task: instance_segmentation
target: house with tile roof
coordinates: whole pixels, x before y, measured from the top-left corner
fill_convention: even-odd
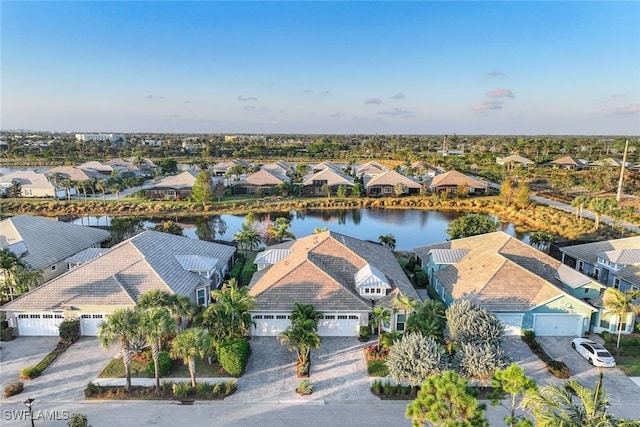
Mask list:
[[[323,317],[318,323],[318,333],[322,336],[358,336],[360,326],[368,325],[370,312],[376,304],[392,310],[394,298],[404,294],[419,301],[419,297],[391,251],[379,244],[354,238],[331,231],[327,231],[269,247],[255,258],[259,268],[251,280],[249,293],[256,298],[257,309],[251,313],[255,324],[252,328],[252,336],[276,336],[290,325],[290,315],[295,302],[312,304],[316,310],[322,313]],[[402,312],[394,312],[389,329],[402,331],[406,320]]]
[[[430,191],[434,193],[450,193],[455,194],[462,188],[466,189],[469,194],[482,194],[487,192],[488,186],[486,183],[461,173],[455,170],[452,170],[445,173],[437,175],[432,179],[430,186]]]
[[[152,290],[158,290],[186,296],[199,305],[206,306],[210,303],[210,292],[220,286],[235,262],[235,247],[155,231],[147,230],[115,246],[108,251],[51,280],[13,301],[1,307],[20,335],[57,335],[60,322],[65,319],[80,318],[82,335],[95,335],[105,316],[116,309],[134,307],[142,294]]]
[[[1,176],[0,177],[0,193],[8,194],[9,189],[14,185],[14,182],[20,184],[21,193],[21,197],[49,197],[54,198],[56,195],[56,188],[49,180],[45,174],[32,171],[17,171]]]
[[[233,194],[274,194],[278,193],[277,186],[285,182],[291,182],[291,178],[285,175],[266,169],[260,169],[260,170],[247,176],[243,179],[233,184],[232,188]]]
[[[242,159],[234,159],[232,160],[218,163],[214,165],[210,168],[212,170],[212,174],[216,176],[225,176],[225,175],[229,169],[235,166],[239,166],[243,168],[248,168],[252,165],[250,163]]]
[[[0,221],[0,249],[7,249],[17,256],[25,263],[35,270],[39,270],[42,274],[42,278],[45,282],[66,272],[68,268],[66,259],[88,248],[100,248],[110,239],[110,233],[106,230],[92,227],[73,224],[46,218],[27,215],[18,215]]]
[[[165,199],[182,200],[190,197],[192,193],[194,185],[197,179],[198,172],[193,170],[187,170],[175,175],[166,177],[151,187],[145,190],[145,196],[150,199],[161,200]]]
[[[535,162],[529,159],[519,155],[508,155],[510,156],[496,158],[496,164],[503,166],[505,165],[510,168],[516,166],[523,167],[525,168],[529,166],[535,165]]]
[[[589,330],[593,320],[597,318],[599,309],[589,301],[599,297],[602,291],[602,286],[587,276],[564,266],[559,261],[503,232],[495,232],[414,248],[418,263],[427,275],[429,284],[447,305],[457,300],[470,300],[495,313],[504,324],[507,334],[518,335],[524,330],[532,330],[539,336],[580,336]]]
[[[354,168],[356,176],[361,177],[378,175],[385,172],[389,170],[388,168],[381,164],[375,161],[371,161],[361,165],[354,165],[353,170]]]
[[[354,180],[351,176],[345,175],[341,172],[337,172],[333,169],[328,167],[312,175],[305,177],[302,183],[304,195],[323,196],[327,195],[325,184],[329,187],[329,194],[335,194],[339,186],[346,186],[349,195],[354,185]]]
[[[411,195],[419,194],[422,187],[421,184],[412,178],[405,176],[394,170],[388,170],[380,174],[369,177],[365,176],[364,181],[364,185],[367,195],[375,197],[380,196],[388,196]],[[402,190],[400,193],[398,190],[401,185]]]
[[[570,170],[579,170],[584,168],[588,166],[588,162],[585,161],[572,156],[565,156],[560,158],[559,158],[547,163],[547,167],[548,166],[561,169]]]

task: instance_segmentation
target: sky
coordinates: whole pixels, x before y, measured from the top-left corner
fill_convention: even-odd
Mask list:
[[[557,2],[483,1],[345,2],[81,1],[46,2],[0,1],[0,128],[41,131],[108,132],[382,134],[640,135],[640,2]]]

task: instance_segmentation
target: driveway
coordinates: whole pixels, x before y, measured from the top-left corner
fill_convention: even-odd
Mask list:
[[[524,371],[527,376],[531,378],[540,386],[547,385],[556,382],[554,377],[548,371],[544,362],[542,362],[538,356],[532,352],[528,345],[518,336],[506,336],[504,340],[502,348],[509,355],[513,362],[517,363]]]
[[[0,382],[3,391],[5,386],[18,380],[22,368],[35,365],[54,349],[59,339],[58,337],[18,337],[12,341],[0,342]]]
[[[226,398],[225,402],[237,403],[241,402],[250,403],[261,402],[265,403],[280,402],[304,402],[322,404],[329,402],[352,402],[379,401],[370,391],[369,382],[363,352],[365,344],[352,337],[323,337],[320,349],[312,351],[310,380],[314,383],[314,392],[308,396],[300,396],[294,391],[300,379],[296,377],[295,360],[295,353],[291,352],[274,337],[253,337],[250,341],[251,355],[243,376],[237,380],[238,389],[235,394]]]
[[[69,401],[78,401],[84,399],[84,391],[88,382],[96,378],[100,371],[117,352],[116,346],[106,350],[101,347],[97,338],[91,337],[82,337],[57,358],[44,372],[41,376],[32,380],[25,380],[23,393],[12,397],[6,400],[18,399],[21,403],[27,397],[37,399],[42,402]],[[25,366],[33,365],[39,361],[54,348],[58,340],[57,337],[20,337],[10,343],[17,342],[25,351],[29,351],[29,346],[40,349],[38,355],[28,358],[20,358],[18,363],[8,360],[5,365],[5,343],[2,343],[2,360],[1,368],[4,385],[5,367],[10,371],[10,376],[14,378],[10,382],[16,379],[20,369]],[[10,355],[15,353],[15,350],[11,350]]]
[[[571,346],[572,337],[536,337],[542,348],[551,358],[562,361],[569,367],[571,374],[571,379],[575,379],[584,385],[593,389],[601,371],[603,375],[603,383],[605,390],[608,394],[612,412],[620,417],[637,418],[640,413],[640,400],[638,396],[640,392],[640,387],[631,380],[619,368],[600,368],[594,367],[575,350]]]

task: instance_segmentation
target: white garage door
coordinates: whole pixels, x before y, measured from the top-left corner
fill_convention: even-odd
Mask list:
[[[534,317],[534,331],[537,336],[580,336],[582,332],[582,325],[583,319],[581,315],[561,314],[536,314]]]
[[[496,313],[497,317],[500,319],[504,326],[505,335],[513,335],[517,336],[522,334],[522,322],[523,314],[516,314]]]
[[[321,336],[357,336],[359,333],[359,316],[351,314],[337,314],[333,315],[324,315],[324,317],[318,321],[318,334]]]
[[[252,329],[252,336],[276,336],[287,329],[291,323],[289,315],[281,314],[277,315],[271,314],[258,314],[251,316],[255,324]]]
[[[80,317],[80,328],[82,336],[97,336],[99,331],[100,326],[102,325],[105,320],[105,314],[82,314]]]
[[[18,332],[20,336],[59,336],[59,326],[64,319],[63,313],[31,313],[29,314],[18,314],[17,318]]]

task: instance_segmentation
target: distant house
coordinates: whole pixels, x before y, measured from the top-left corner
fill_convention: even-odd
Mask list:
[[[234,265],[236,249],[231,246],[148,230],[113,247],[109,251],[50,281],[2,307],[11,325],[17,329],[19,335],[45,336],[59,334],[58,327],[64,319],[80,319],[81,335],[96,335],[106,316],[118,308],[134,308],[142,294],[152,290],[160,290],[173,294],[184,295],[199,305],[206,306],[210,303],[210,291],[219,288],[225,276]]]
[[[232,186],[233,194],[277,194],[277,186],[285,182],[291,182],[291,178],[287,176],[266,169],[262,169],[249,175]]]
[[[166,199],[183,200],[191,196],[198,173],[192,170],[188,170],[176,175],[165,178],[145,191],[146,198],[157,199]]]
[[[560,158],[559,158],[548,163],[547,162],[547,166],[568,170],[577,170],[585,168],[589,163],[585,161],[572,156],[565,156]]]
[[[18,171],[1,176],[0,177],[0,192],[7,194],[10,188],[14,186],[14,182],[20,185],[21,191],[21,197],[49,197],[54,198],[56,195],[56,188],[48,179],[44,173],[39,173],[31,171]]]
[[[619,169],[622,165],[622,160],[616,159],[610,157],[604,159],[598,160],[593,162],[588,165],[589,168],[617,168]],[[627,162],[625,165],[625,168],[630,169],[633,165]]]
[[[396,296],[406,295],[420,302],[420,298],[390,250],[378,244],[357,239],[330,231],[326,231],[272,246],[257,256],[255,261],[260,267],[249,285],[249,293],[256,298],[256,309],[252,311],[253,325],[250,332],[254,336],[276,336],[291,324],[290,315],[295,302],[312,304],[315,309],[323,314],[318,323],[318,334],[322,336],[358,336],[360,327],[369,324],[369,316],[375,305],[392,310]],[[391,322],[383,330],[403,331],[406,321],[403,311],[393,311]]]
[[[248,168],[252,165],[250,163],[242,159],[234,159],[230,161],[221,162],[216,164],[210,168],[214,176],[224,176],[231,167],[235,166],[240,166],[244,168]]]
[[[432,178],[442,171],[438,168],[433,166],[423,161],[416,161],[409,166],[416,172],[415,176],[421,176],[424,178]]]
[[[354,166],[356,176],[361,177],[378,175],[383,173],[389,170],[388,168],[379,163],[375,161],[371,161],[362,165]]]
[[[339,174],[343,174],[341,167],[331,162],[327,161],[324,161],[320,163],[316,165],[315,165],[311,168],[314,172],[318,172],[323,171],[327,169],[330,169],[335,172]]]
[[[364,184],[367,195],[372,196],[398,196],[404,194],[419,194],[421,189],[421,184],[411,178],[405,176],[393,170],[387,170],[387,171],[373,176],[367,179],[365,176]],[[403,188],[400,193],[399,188]]]
[[[43,280],[46,281],[58,276],[67,271],[66,259],[88,248],[99,248],[109,240],[111,234],[105,230],[27,215],[19,215],[0,221],[0,249],[8,249],[35,270],[41,271]]]
[[[537,336],[582,336],[599,316],[599,308],[589,303],[589,299],[598,297],[603,287],[588,277],[563,265],[557,260],[502,232],[495,232],[414,248],[418,263],[427,275],[429,284],[447,305],[459,300],[470,300],[495,313],[505,326],[507,335],[520,335],[523,330],[533,330]]]
[[[266,164],[260,167],[262,169],[267,170],[283,176],[286,176],[293,166],[283,161],[277,161],[275,162]]]
[[[526,158],[519,155],[510,155],[504,158],[500,157],[496,158],[496,163],[499,165],[505,165],[509,167],[519,166],[525,168],[531,166],[535,164],[531,159]]]
[[[328,186],[330,194],[335,194],[339,186],[345,186],[349,194],[354,185],[354,181],[352,177],[346,176],[340,172],[336,172],[333,168],[328,167],[305,178],[302,183],[304,195],[327,195],[325,185]]]
[[[481,194],[486,193],[488,186],[487,184],[474,178],[470,177],[455,170],[452,170],[445,173],[437,175],[432,179],[430,187],[431,192],[436,193],[457,193],[462,188],[467,189],[470,194]]]

